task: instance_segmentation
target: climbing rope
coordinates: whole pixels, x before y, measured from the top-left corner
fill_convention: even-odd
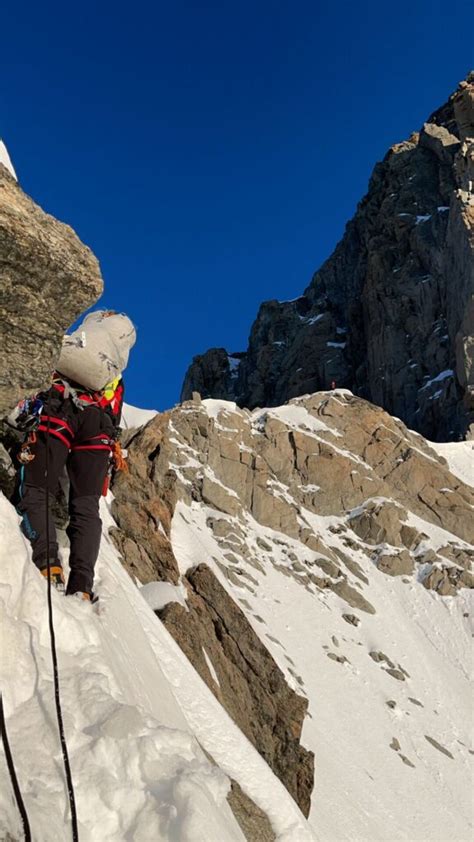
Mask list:
[[[47,566],[49,629],[50,633],[52,661],[53,665],[54,687],[56,711],[67,786],[71,814],[72,834],[73,842],[79,842],[75,796],[66,740],[64,730],[60,696],[58,668],[52,602],[52,588],[50,568],[50,554],[49,549],[50,545],[49,524],[49,446],[50,441],[49,432],[50,421],[48,417],[47,424],[45,462],[45,499]]]
[[[11,752],[6,727],[6,723],[3,704],[3,697],[0,691],[0,726],[2,742],[4,750],[9,773],[18,808],[22,819],[25,842],[31,842],[31,834],[28,817],[21,793]]]

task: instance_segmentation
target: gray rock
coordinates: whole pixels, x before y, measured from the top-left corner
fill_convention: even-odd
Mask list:
[[[43,212],[21,189],[5,167],[0,164],[0,280],[1,294],[0,317],[0,417],[9,412],[20,398],[48,386],[60,349],[64,332],[79,315],[96,301],[102,292],[103,285],[98,262],[90,250],[82,244],[72,229]]]
[[[436,740],[428,735],[424,735],[426,740],[435,748],[442,753],[451,759],[455,759],[452,753],[443,746]]]
[[[358,626],[360,622],[360,618],[353,614],[343,614],[342,617],[346,622],[357,627]]]
[[[403,550],[396,554],[391,554],[383,553],[379,555],[377,563],[378,569],[391,576],[399,576],[412,573],[414,569],[414,561],[413,559],[407,550]]]
[[[394,668],[395,664],[391,661],[389,657],[380,651],[369,651],[369,655],[377,664],[382,662],[387,663],[389,667]]]
[[[386,672],[394,678],[400,681],[405,681],[405,676],[403,672],[401,671],[402,670],[389,668],[385,670]]]
[[[200,565],[186,575],[188,589],[187,610],[176,603],[171,603],[158,613],[161,619],[212,691],[244,733],[262,755],[296,800],[306,816],[309,811],[313,779],[314,756],[299,744],[302,727],[307,708],[307,700],[289,688],[281,671],[250,625],[245,616],[206,565]],[[219,686],[212,680],[203,652],[203,645],[215,667],[219,678]]]
[[[327,655],[328,658],[342,664],[348,662],[348,658],[345,656],[341,655],[337,655],[337,654],[332,652],[328,652]]]
[[[227,798],[230,807],[244,835],[247,842],[275,842],[276,838],[275,833],[267,816],[252,800],[241,788],[237,782],[233,780],[231,782],[231,790]]]

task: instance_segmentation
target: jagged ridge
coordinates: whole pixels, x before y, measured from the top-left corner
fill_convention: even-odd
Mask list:
[[[383,161],[375,166],[368,189],[336,250],[316,274],[302,297],[290,302],[267,301],[262,305],[251,331],[247,352],[229,355],[224,349],[212,349],[202,356],[195,357],[185,377],[181,399],[189,399],[195,390],[205,397],[229,399],[248,407],[279,405],[294,396],[329,388],[332,381],[378,404],[432,440],[453,440],[464,434],[472,420],[474,404],[473,358],[474,288],[474,77],[472,73],[442,107],[432,114],[419,133],[392,147]]]

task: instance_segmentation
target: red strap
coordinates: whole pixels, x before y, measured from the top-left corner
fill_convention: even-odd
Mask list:
[[[70,441],[58,431],[54,429],[48,428],[46,425],[40,424],[37,429],[41,431],[45,432],[51,435],[55,436],[63,442],[69,450],[70,448]]]
[[[46,415],[42,414],[40,419],[45,419],[49,421],[62,425],[71,435],[73,438],[74,434],[72,429],[67,422],[63,419],[56,417]]]
[[[99,446],[95,443],[98,441],[100,445],[105,446],[111,450],[113,445],[113,440],[105,433],[102,434],[94,436],[92,436],[86,439],[82,439],[78,441],[74,445],[75,448],[80,447],[94,447]]]
[[[85,450],[104,450],[111,451],[111,445],[78,445],[72,447],[72,451]]]

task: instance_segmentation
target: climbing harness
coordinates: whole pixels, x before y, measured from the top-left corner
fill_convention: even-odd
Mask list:
[[[8,769],[15,797],[22,821],[24,834],[25,842],[31,842],[31,832],[27,813],[21,793],[11,752],[6,728],[6,724],[3,703],[3,697],[0,691],[0,727],[2,742],[5,754]]]

